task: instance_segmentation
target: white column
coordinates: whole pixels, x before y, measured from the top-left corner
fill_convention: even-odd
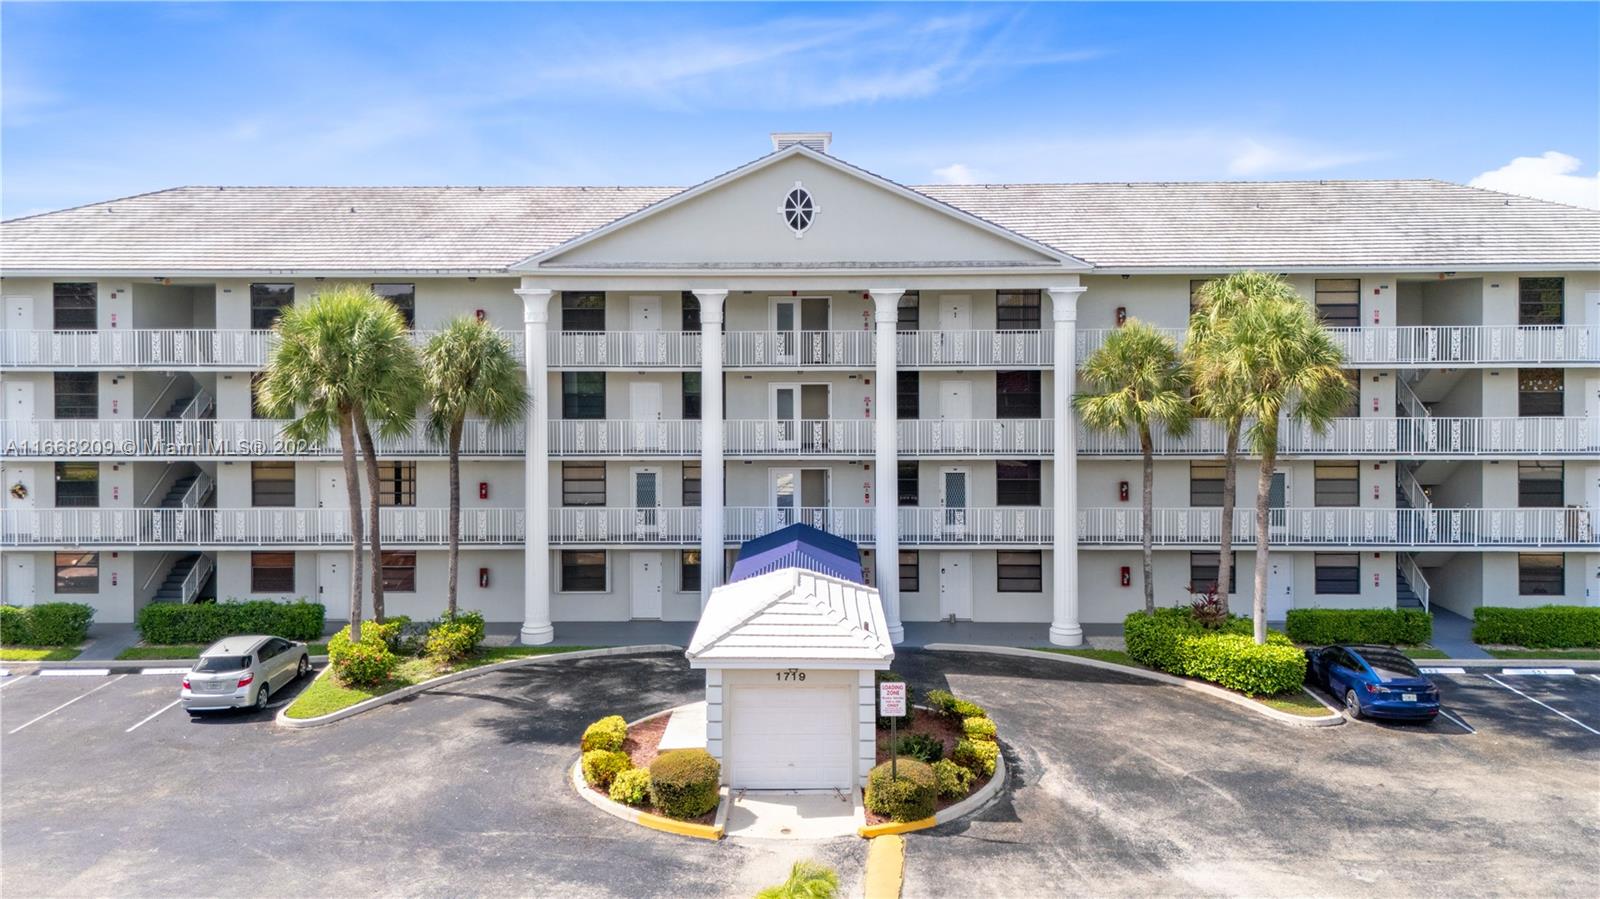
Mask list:
[[[1085,287],[1047,287],[1052,302],[1054,325],[1053,451],[1053,616],[1048,638],[1055,645],[1074,646],[1083,644],[1083,633],[1079,619],[1078,572],[1076,433],[1072,402],[1075,391],[1076,363],[1075,359],[1077,302]]]
[[[883,605],[891,642],[899,644],[904,638],[899,599],[899,556],[897,465],[897,391],[896,387],[898,302],[905,291],[902,287],[871,290],[876,324],[874,465],[875,469],[875,562],[876,583]]]
[[[550,420],[547,355],[547,327],[552,291],[543,289],[517,289],[524,304],[525,367],[529,381],[530,400],[526,415],[525,500],[526,511],[525,540],[525,619],[520,634],[524,644],[546,644],[554,639],[550,610],[549,477],[548,424]]]
[[[701,554],[701,596],[703,609],[712,590],[723,583],[725,576],[725,488],[723,397],[723,325],[726,290],[697,290],[693,292],[700,302],[701,332],[701,500],[700,542]]]

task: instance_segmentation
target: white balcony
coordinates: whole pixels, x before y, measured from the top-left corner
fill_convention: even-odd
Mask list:
[[[1447,458],[1539,456],[1577,457],[1600,456],[1600,421],[1579,417],[1444,418],[1440,417],[1361,417],[1335,419],[1327,431],[1319,433],[1303,422],[1285,422],[1279,430],[1278,452],[1285,456]],[[1153,435],[1155,454],[1171,456],[1222,456],[1226,437],[1223,427],[1212,420],[1196,420],[1186,436],[1178,438],[1158,429]],[[1093,432],[1079,425],[1077,447],[1080,456],[1139,457],[1138,441],[1132,434]]]
[[[724,336],[724,367],[729,368],[833,368],[856,369],[873,367],[875,358],[875,332],[868,327],[860,330],[778,331],[729,331]]]
[[[900,332],[897,336],[898,365],[910,368],[1035,368],[1052,366],[1054,359],[1054,333],[1047,330],[974,330]]]
[[[806,456],[863,457],[872,455],[874,448],[875,421],[863,419],[741,420],[726,420],[724,427],[725,455],[732,457],[771,456]]]
[[[935,420],[898,420],[898,451],[903,456],[934,457],[971,457],[994,456],[1012,457],[1047,456],[1053,452],[1053,419],[981,419],[975,420],[939,419]]]
[[[258,329],[110,329],[88,331],[0,330],[0,368],[99,369],[181,368],[191,370],[220,369],[260,369],[267,363],[271,331]],[[512,344],[514,353],[521,358],[523,338],[520,328],[503,331]],[[420,345],[436,332],[413,331],[412,340]]]
[[[30,510],[0,509],[0,546],[212,547],[266,546],[347,547],[350,541],[349,511],[336,509],[260,508],[231,509],[68,508]],[[446,545],[447,508],[387,508],[380,510],[380,526],[385,544],[396,547]],[[524,512],[520,509],[463,509],[461,539],[463,545],[520,545],[524,538]]]
[[[1269,510],[1269,524],[1273,547],[1539,547],[1592,549],[1597,546],[1591,511],[1585,508],[1529,509],[1430,509],[1293,508]],[[1221,509],[1154,509],[1154,543],[1161,547],[1215,548],[1221,533]],[[1142,538],[1140,509],[1131,506],[1079,510],[1079,544],[1089,546],[1139,546]],[[1255,509],[1235,509],[1232,531],[1236,549],[1248,550],[1255,542]]]
[[[319,457],[339,457],[340,447],[337,432],[323,442],[295,441],[283,435],[284,422],[276,420],[150,419],[103,420],[99,419],[54,419],[30,421],[0,421],[0,447],[7,456],[46,458],[106,458],[130,456],[156,458]],[[481,420],[468,420],[463,428],[462,457],[519,457],[525,452],[523,427],[496,428]],[[415,421],[410,434],[398,437],[374,436],[381,456],[409,458],[445,457],[445,447],[428,437],[424,421]]]
[[[669,420],[639,421],[606,419],[602,420],[558,420],[548,422],[550,456],[564,458],[618,456],[666,457],[697,457],[700,452],[701,421],[697,420]]]
[[[650,331],[594,332],[555,332],[548,335],[548,363],[552,368],[589,369],[621,368],[626,369],[697,369],[701,359],[701,334],[693,332],[655,330]]]
[[[1520,326],[1516,325],[1341,327],[1329,328],[1351,367],[1456,367],[1502,365],[1600,365],[1600,329],[1587,325]],[[1082,329],[1077,332],[1077,355],[1080,363],[1100,347],[1113,329]],[[1185,328],[1159,329],[1181,343],[1186,336]]]

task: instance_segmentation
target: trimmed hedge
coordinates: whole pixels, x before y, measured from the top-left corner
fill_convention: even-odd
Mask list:
[[[631,757],[625,752],[600,749],[594,749],[582,753],[581,760],[582,772],[586,782],[591,786],[608,791],[614,780],[620,773],[633,767]]]
[[[648,800],[649,794],[650,777],[648,769],[640,768],[628,768],[617,773],[611,783],[608,793],[610,800],[631,806],[641,806]]]
[[[391,651],[388,639],[403,627],[402,622],[391,622],[384,625],[363,623],[361,642],[351,642],[349,626],[344,627],[328,641],[328,657],[333,673],[342,684],[349,686],[374,687],[386,681],[400,664],[400,658]]]
[[[1511,645],[1533,648],[1600,648],[1600,607],[1547,605],[1533,608],[1481,607],[1474,610],[1473,642]]]
[[[1250,619],[1234,617],[1217,629],[1208,629],[1196,621],[1188,609],[1160,609],[1153,615],[1135,611],[1125,619],[1124,635],[1128,653],[1143,664],[1178,675],[1194,677],[1251,695],[1270,694],[1298,691],[1304,681],[1306,657],[1283,633],[1269,632],[1266,645],[1254,644]]]
[[[960,739],[952,753],[951,760],[969,770],[975,775],[987,776],[995,774],[1000,754],[998,744],[990,740],[980,739]]]
[[[944,753],[944,740],[929,734],[919,733],[910,733],[900,737],[896,747],[899,757],[908,757],[931,765],[940,760]]]
[[[896,776],[891,777],[891,762],[884,762],[871,769],[864,801],[866,808],[877,814],[883,815],[896,822],[918,821],[933,815],[939,784],[933,768],[926,764],[910,759],[900,759],[896,766]]]
[[[947,798],[958,798],[968,794],[975,776],[972,771],[948,759],[940,759],[932,765],[938,785],[938,795]]]
[[[0,605],[0,644],[34,646],[77,646],[85,640],[94,616],[94,609],[87,604],[56,602],[23,607]]]
[[[621,751],[627,737],[627,726],[625,721],[620,715],[611,715],[598,720],[587,727],[581,738],[581,749],[586,752],[597,749],[613,751]]]
[[[1321,645],[1337,643],[1361,643],[1415,645],[1428,642],[1432,635],[1432,615],[1420,609],[1292,609],[1287,612],[1286,630],[1288,637],[1296,643]]]
[[[962,723],[963,731],[967,738],[975,740],[988,740],[993,741],[997,739],[997,726],[987,718],[977,717],[964,718]]]
[[[242,634],[268,634],[300,641],[314,641],[323,634],[326,607],[319,603],[305,602],[282,603],[266,601],[194,604],[152,603],[140,610],[136,617],[136,625],[144,642],[155,644],[210,643],[225,637]],[[369,622],[363,622],[364,630],[373,625]]]
[[[682,749],[663,752],[649,765],[650,781],[649,791],[652,804],[668,816],[681,819],[697,818],[716,808],[720,797],[720,764],[703,749]]]

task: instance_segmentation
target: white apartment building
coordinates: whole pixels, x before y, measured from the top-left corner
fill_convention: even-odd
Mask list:
[[[1038,622],[1056,643],[1078,643],[1084,623],[1113,623],[1142,605],[1137,446],[1130,438],[1085,432],[1069,411],[1076,366],[1127,316],[1183,333],[1195,286],[1244,267],[1285,273],[1335,330],[1360,390],[1328,434],[1286,427],[1274,486],[1269,618],[1295,607],[1445,607],[1467,615],[1480,604],[1600,603],[1600,213],[1434,181],[901,186],[831,156],[826,135],[774,135],[774,152],[692,188],[180,188],[4,222],[0,534],[5,602],[90,601],[103,622],[129,621],[147,602],[311,596],[340,618],[348,604],[348,515],[336,445],[292,446],[251,405],[277,310],[339,280],[369,283],[402,308],[421,336],[454,315],[479,315],[505,328],[526,360],[534,402],[525,428],[467,428],[461,603],[546,642],[559,621],[695,620],[739,542],[799,520],[859,542],[896,639],[905,621]],[[1238,517],[1220,521],[1221,433],[1203,421],[1187,437],[1157,439],[1156,596],[1171,605],[1216,576],[1218,534],[1233,528],[1237,605],[1252,599],[1254,459],[1242,461]],[[382,446],[386,594],[389,611],[431,617],[443,609],[446,463],[421,430]]]

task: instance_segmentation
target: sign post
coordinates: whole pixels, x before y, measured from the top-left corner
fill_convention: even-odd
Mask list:
[[[897,719],[907,714],[907,683],[886,681],[879,684],[879,714],[889,718],[891,723],[890,749],[891,753],[891,779],[897,779]]]

